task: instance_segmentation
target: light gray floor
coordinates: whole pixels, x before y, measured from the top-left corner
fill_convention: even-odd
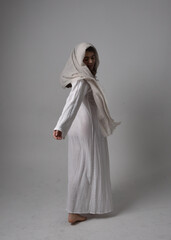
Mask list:
[[[79,240],[109,239],[121,240],[125,239],[129,240],[159,240],[157,239],[167,240],[171,240],[171,184],[170,171],[166,169],[156,172],[144,178],[137,179],[133,181],[128,181],[117,186],[112,184],[113,188],[113,197],[115,208],[115,214],[97,215],[88,215],[88,220],[84,222],[71,225],[67,222],[67,213],[65,209],[66,197],[66,178],[56,177],[56,188],[51,187],[51,180],[47,181],[41,181],[41,175],[39,178],[40,182],[34,182],[34,175],[36,172],[32,174],[32,180],[27,181],[28,186],[24,183],[20,182],[15,179],[14,186],[17,181],[17,187],[9,185],[1,198],[1,205],[0,232],[0,240],[32,240],[64,240],[68,239]],[[45,180],[45,173],[42,174]]]

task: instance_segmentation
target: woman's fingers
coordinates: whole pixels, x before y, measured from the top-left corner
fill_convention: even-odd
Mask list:
[[[57,130],[54,130],[53,133],[54,138],[58,137],[57,136]]]
[[[59,130],[54,130],[53,135],[55,139],[60,140],[62,139],[62,132]]]
[[[54,130],[53,135],[55,139],[59,139],[57,138],[58,132],[57,130]]]

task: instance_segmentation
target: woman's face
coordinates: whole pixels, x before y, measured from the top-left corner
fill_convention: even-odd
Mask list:
[[[93,69],[95,65],[96,60],[95,55],[95,53],[94,52],[86,51],[85,54],[83,61],[87,67],[88,67],[90,71],[93,71]]]

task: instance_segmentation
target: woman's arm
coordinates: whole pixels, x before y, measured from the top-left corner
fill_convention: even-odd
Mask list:
[[[58,130],[57,132],[54,132],[54,137],[57,139],[64,139],[75,117],[77,113],[83,99],[88,89],[88,83],[83,79],[82,79],[72,83],[72,88],[67,99],[60,117],[53,131]]]

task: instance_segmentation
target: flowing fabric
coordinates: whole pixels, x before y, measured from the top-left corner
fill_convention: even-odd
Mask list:
[[[121,124],[121,122],[116,122],[112,119],[107,105],[107,101],[104,93],[96,77],[91,72],[87,66],[85,65],[83,61],[86,49],[89,47],[93,47],[95,50],[96,60],[95,67],[97,71],[97,69],[99,65],[99,58],[98,53],[95,47],[90,43],[83,42],[76,46],[73,51],[72,51],[68,60],[60,76],[60,82],[63,88],[65,88],[70,82],[71,84],[75,81],[77,81],[81,79],[85,79],[89,84],[91,87],[93,94],[97,107],[97,114],[100,126],[103,136],[108,136],[112,134],[117,125]]]
[[[66,207],[67,213],[82,213],[103,214],[113,211],[113,207],[112,192],[110,178],[110,172],[109,157],[107,137],[104,137],[101,132],[97,115],[97,108],[90,85],[84,79],[80,79],[72,84],[72,88],[67,99],[61,115],[54,130],[60,130],[64,139],[67,134],[68,138],[68,190]]]

